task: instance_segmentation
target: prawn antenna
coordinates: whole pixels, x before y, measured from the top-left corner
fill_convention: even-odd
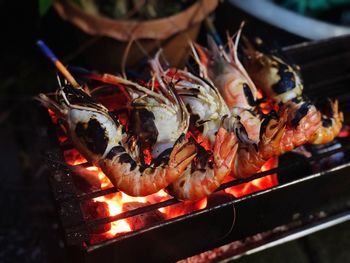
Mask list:
[[[60,61],[53,52],[45,43],[44,41],[40,40],[38,40],[36,44],[44,55],[54,64],[57,69],[67,80],[74,88],[79,88],[80,86],[73,76],[71,74],[67,69]]]
[[[222,40],[213,22],[212,18],[209,17],[205,19],[205,24],[206,28],[211,36],[212,36],[214,40],[218,46],[222,46],[223,47],[224,45]]]

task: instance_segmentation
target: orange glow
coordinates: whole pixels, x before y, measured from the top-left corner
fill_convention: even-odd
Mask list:
[[[145,150],[143,151],[145,164],[150,165],[152,161],[152,153],[150,149],[149,148],[145,148],[147,149],[143,149]]]
[[[166,219],[169,219],[184,215],[197,210],[204,209],[207,205],[207,198],[204,198],[197,201],[183,201],[174,205],[162,208],[162,211],[165,215]]]
[[[78,151],[74,149],[72,149],[64,151],[64,158],[67,164],[74,166],[74,165],[78,165],[84,163],[88,162],[87,161]]]
[[[258,99],[262,99],[263,97],[262,91],[259,89],[257,89],[256,94],[256,98]]]
[[[197,133],[195,136],[196,141],[206,150],[211,150],[211,145],[209,139],[204,137],[202,133]]]
[[[181,216],[207,207],[207,197],[197,201],[185,201],[169,206],[164,207],[154,211],[115,221],[102,228],[98,228],[98,231],[92,231],[91,242],[98,243],[116,236],[142,228],[153,224],[157,222]],[[96,211],[90,219],[117,215],[124,212],[136,209],[140,207],[165,201],[173,197],[169,195],[163,190],[145,197],[133,197],[120,192],[115,193],[99,197],[93,199],[92,202],[99,205]],[[270,175],[265,177],[254,180],[248,183],[243,184],[226,189],[225,192],[233,195],[237,198],[263,189],[272,187],[278,184],[276,175]],[[76,172],[80,172],[81,175],[98,178],[100,189],[107,189],[113,187],[110,181],[101,170],[101,169],[95,166],[90,166],[86,167],[82,166],[77,167]],[[87,162],[75,149],[64,151],[64,156],[67,163],[71,165],[76,165]],[[262,167],[261,172],[277,166],[277,159],[271,159]],[[87,181],[92,182],[91,179],[86,178]],[[87,207],[91,204],[87,202]]]
[[[93,200],[107,203],[109,211],[109,215],[111,216],[116,215],[122,213],[122,198],[119,197],[121,193],[115,193],[111,198],[107,198],[104,196],[96,198]],[[119,220],[111,223],[111,228],[106,234],[111,236],[111,237],[116,235],[119,233],[127,232],[131,231],[131,229],[128,223],[124,220]]]
[[[103,217],[108,216],[112,216],[144,206],[165,201],[172,198],[171,196],[167,194],[164,190],[160,190],[158,193],[144,197],[134,197],[127,195],[123,192],[119,192],[99,197],[93,199],[93,203],[107,204],[108,211],[100,212]],[[181,202],[177,204],[158,209],[154,212],[148,212],[154,214],[149,217],[159,220],[164,220],[174,218],[206,207],[207,203],[207,198],[202,199],[194,202],[190,201]],[[98,234],[94,233],[94,237],[93,242],[98,242],[128,232],[138,229],[137,226],[144,226],[138,222],[144,218],[144,217],[138,215],[134,221],[133,217],[120,220],[109,223],[110,227],[106,227],[104,233]],[[113,186],[108,179],[98,167],[94,166],[81,168],[91,173],[95,173],[101,183],[101,188],[109,188]],[[131,222],[137,222],[136,226]],[[101,235],[104,237],[101,240]],[[152,222],[156,223],[157,221]]]
[[[59,143],[62,143],[66,141],[67,139],[67,137],[65,136],[58,136],[58,139]]]
[[[107,203],[109,211],[109,215],[112,216],[144,206],[154,203],[167,200],[167,199],[172,198],[162,190],[157,193],[146,197],[134,197],[124,194],[126,193],[119,192],[105,196],[99,197],[94,199],[94,201],[103,202]],[[129,232],[133,230],[136,230],[134,226],[130,224],[130,218],[119,220],[111,223],[111,228],[105,234],[110,237],[112,237],[122,233]],[[167,218],[164,215],[163,219]],[[131,203],[133,205],[127,205]]]
[[[91,243],[98,243],[116,236],[148,226],[158,222],[184,215],[207,207],[207,197],[197,201],[185,201],[156,210],[113,222],[104,226],[98,228],[91,231]],[[144,197],[132,197],[120,192],[115,193],[95,198],[82,204],[84,215],[88,220],[113,216],[145,206],[165,201],[172,198],[166,191],[162,190],[154,194]],[[64,150],[64,159],[67,164],[75,167],[74,173],[80,176],[74,183],[79,192],[95,191],[112,188],[113,186],[101,169],[93,165],[86,167],[80,164],[87,163],[87,161],[76,149]],[[267,188],[274,186],[278,184],[276,175],[270,175],[251,182],[226,189],[226,192],[238,197]],[[188,136],[193,136],[199,144],[201,144],[206,150],[210,149],[210,142],[204,139],[201,133],[196,134],[188,134]],[[277,166],[277,158],[266,163],[261,170],[266,170]],[[48,110],[53,122],[57,124],[57,119],[54,113]],[[58,135],[60,143],[64,141],[68,138],[63,135]],[[79,186],[80,182],[84,186]]]
[[[49,116],[50,116],[53,123],[56,124],[57,124],[57,118],[54,112],[50,109],[48,109]]]
[[[279,107],[278,104],[277,104],[272,100],[265,100],[265,101],[260,103],[259,106],[260,110],[265,114],[267,114],[271,112],[271,111],[275,111],[277,112],[279,111]]]
[[[276,186],[278,183],[277,174],[271,174],[254,180],[247,183],[242,184],[225,189],[225,192],[231,194],[237,198],[256,192],[269,188]],[[275,168],[278,166],[278,158],[272,158],[264,164],[260,171],[262,172],[265,171]]]
[[[163,190],[162,190],[154,194],[144,197],[133,197],[120,192],[92,199],[95,201],[107,203],[110,217],[111,216],[117,215],[123,212],[129,211],[143,206],[168,200],[168,199],[173,198]],[[206,208],[207,202],[207,197],[195,202],[187,201],[183,202],[170,206],[158,209],[162,219],[169,219],[183,215],[193,211]],[[111,223],[111,227],[104,235],[111,237],[127,232],[134,230],[136,230],[134,226],[130,224],[130,218],[119,220]],[[89,167],[90,170],[94,170],[99,169],[96,167]]]
[[[350,126],[346,125],[344,125],[338,135],[339,138],[345,138],[349,136],[350,132]]]

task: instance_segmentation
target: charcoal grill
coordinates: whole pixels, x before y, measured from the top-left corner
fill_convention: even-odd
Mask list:
[[[173,199],[139,208],[113,216],[96,219],[86,220],[81,210],[81,203],[90,199],[116,192],[115,188],[79,193],[73,181],[74,173],[65,165],[55,162],[52,167],[51,185],[61,221],[67,249],[70,253],[70,260],[78,262],[135,262],[143,260],[155,262],[173,262],[236,241],[235,249],[226,254],[224,258],[233,258],[293,239],[350,219],[350,163],[347,158],[350,148],[350,138],[343,138],[338,140],[341,146],[321,151],[302,161],[296,160],[283,165],[278,168],[256,174],[250,178],[228,182],[221,185],[220,190],[277,172],[281,180],[278,186],[235,199],[225,198],[209,203],[206,208],[172,219],[156,223],[150,226],[109,239],[97,244],[91,244],[91,230],[117,220],[137,215],[163,207],[177,204],[177,200]],[[350,81],[350,36],[287,47],[284,51],[301,67],[305,85],[305,91],[312,99],[327,96],[339,99],[341,108],[345,115],[345,123],[349,123],[350,109],[350,93],[347,88]],[[313,172],[303,169],[303,165],[314,163],[340,152],[345,154],[342,162],[330,167]],[[62,147],[50,151],[51,159],[63,160]],[[297,171],[298,176],[283,178],[284,174],[291,169]]]

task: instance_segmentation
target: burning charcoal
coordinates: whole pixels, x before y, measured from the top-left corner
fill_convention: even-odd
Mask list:
[[[72,149],[64,151],[64,158],[67,163],[67,164],[71,165],[75,165],[83,163],[88,161],[75,149]]]
[[[339,133],[337,137],[340,138],[345,138],[349,137],[350,133],[350,125],[344,125]]]
[[[80,166],[75,166],[71,169],[75,172],[72,175],[73,182],[77,189],[80,193],[85,193],[100,190],[101,188],[101,184],[100,180],[98,176],[98,172],[99,171],[89,170],[84,167]]]
[[[108,205],[106,202],[102,202],[90,200],[88,201],[83,203],[82,205],[82,209],[86,220],[91,220],[99,218],[102,218],[110,216]],[[91,230],[91,233],[96,234],[103,233],[109,231],[111,228],[111,224],[107,224],[100,226],[96,227]]]
[[[197,201],[184,201],[164,208],[164,212],[166,215],[167,219],[173,218],[196,211],[202,209],[204,209],[207,205],[207,198],[204,198]]]
[[[136,230],[145,227],[150,226],[157,222],[165,220],[165,218],[163,214],[157,210],[155,210],[135,216],[127,218],[126,220],[130,226],[132,230]],[[124,212],[136,209],[145,206],[150,205],[150,203],[129,202],[125,203],[124,202],[122,209]]]
[[[105,88],[101,89],[98,88],[94,90],[92,95],[97,101],[101,103],[111,111],[119,110],[124,107],[125,103],[125,100],[127,100],[127,98],[125,94],[120,90],[115,88],[115,86],[105,86],[103,87]]]

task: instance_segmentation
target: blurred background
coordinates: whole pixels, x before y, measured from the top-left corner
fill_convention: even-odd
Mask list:
[[[205,44],[207,32],[215,27],[221,37],[225,36],[227,31],[234,34],[242,20],[247,20],[245,34],[253,36],[261,36],[269,41],[274,48],[281,48],[292,45],[350,34],[350,0],[298,0],[200,1],[204,6],[189,13],[184,12],[197,1],[174,0],[160,1],[103,0],[99,1],[87,0],[58,1],[36,0],[8,1],[0,0],[0,17],[3,27],[0,70],[0,155],[2,162],[0,166],[0,262],[65,262],[65,252],[56,211],[54,207],[48,184],[45,150],[56,142],[47,136],[48,118],[46,111],[33,99],[39,92],[53,92],[56,87],[55,69],[51,65],[38,51],[35,44],[38,39],[44,39],[65,64],[77,65],[90,69],[119,74],[124,68],[129,75],[137,71],[161,46],[165,51],[165,57],[170,64],[184,66],[188,55],[187,40],[192,39]],[[234,262],[350,262],[350,223],[344,223],[309,236],[240,259]],[[179,14],[183,15],[177,20],[171,21],[167,18]],[[114,26],[122,29],[117,34],[113,32]],[[146,21],[158,21],[153,26],[148,25]],[[85,13],[91,15],[87,19]]]

